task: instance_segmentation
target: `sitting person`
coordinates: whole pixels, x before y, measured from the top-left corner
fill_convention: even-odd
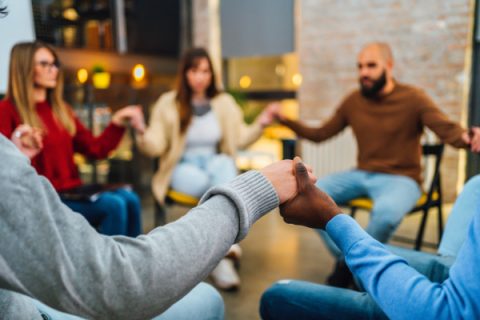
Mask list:
[[[12,48],[11,55],[8,87],[5,100],[0,101],[0,133],[11,139],[30,159],[37,172],[49,180],[58,192],[64,192],[82,185],[73,157],[75,151],[95,159],[105,158],[118,144],[124,133],[128,122],[137,130],[143,130],[143,114],[138,107],[130,106],[117,111],[112,117],[112,121],[99,137],[94,137],[81,123],[63,99],[63,77],[58,57],[55,52],[49,45],[39,42],[18,43]],[[121,188],[116,190],[102,193],[95,201],[83,200],[64,200],[65,204],[75,211],[81,214],[93,225],[99,225],[99,232],[108,235],[126,235],[134,237],[142,233],[141,210],[139,198],[134,192]],[[22,143],[26,136],[32,136],[31,142]]]
[[[201,48],[193,48],[184,54],[179,67],[176,91],[172,91],[162,95],[153,108],[147,129],[137,134],[137,144],[141,152],[153,157],[160,157],[160,165],[152,180],[152,190],[157,201],[163,204],[169,187],[182,193],[199,198],[211,187],[230,181],[238,174],[234,158],[237,149],[245,147],[257,140],[262,133],[264,127],[272,121],[272,110],[265,110],[251,126],[244,125],[242,111],[229,94],[220,92],[217,87],[215,76],[210,58],[207,52]],[[231,260],[224,259],[212,273],[212,278],[218,287],[226,290],[235,289],[240,285],[240,279],[235,271]],[[229,256],[238,257],[241,249],[237,246],[233,246]]]
[[[223,304],[219,303],[219,294],[201,287],[185,297],[189,301],[193,301],[195,305],[189,305],[181,299],[211,272],[233,244],[243,239],[253,224],[265,214],[294,196],[297,188],[292,171],[292,160],[284,160],[273,164],[259,171],[252,171],[239,176],[227,184],[213,188],[203,197],[201,204],[176,222],[155,229],[148,234],[133,238],[121,236],[110,237],[99,235],[86,221],[63,204],[50,183],[36,173],[28,161],[9,140],[0,134],[0,191],[2,195],[0,221],[0,231],[4,240],[0,246],[0,308],[4,319],[42,319],[39,309],[47,313],[43,318],[48,318],[49,308],[34,302],[25,296],[34,298],[55,309],[91,319],[148,319],[163,313],[167,319],[223,319]]]
[[[397,82],[393,75],[393,55],[389,45],[384,43],[370,43],[363,48],[357,58],[359,88],[345,97],[333,116],[319,127],[309,127],[300,122],[287,119],[277,112],[280,122],[290,128],[299,136],[315,142],[322,142],[336,135],[348,126],[352,128],[358,147],[358,163],[356,168],[326,176],[318,180],[317,186],[331,196],[335,202],[343,205],[356,198],[363,197],[371,198],[374,204],[366,230],[375,239],[383,243],[388,242],[405,215],[414,207],[421,195],[421,150],[420,141],[424,127],[428,127],[444,142],[458,148],[470,147],[473,152],[480,152],[480,144],[471,141],[480,139],[480,128],[471,128],[471,137],[467,130],[449,119],[421,89]],[[349,287],[352,283],[351,273],[346,265],[340,252],[326,234],[319,230],[332,254],[337,258],[336,267],[327,280],[327,284],[342,287]]]
[[[296,159],[296,172],[299,194],[292,200],[281,207],[281,212],[286,222],[317,228],[324,228],[345,257],[347,265],[367,292],[362,292],[297,281],[284,280],[279,282],[265,292],[261,301],[260,312],[263,320],[296,318],[303,319],[480,319],[480,304],[478,300],[480,293],[480,279],[476,270],[478,263],[480,216],[480,176],[471,179],[467,184],[455,203],[448,221],[437,256],[430,254],[404,249],[384,246],[366,233],[350,216],[343,214],[330,197],[321,191],[308,181],[303,165]]]

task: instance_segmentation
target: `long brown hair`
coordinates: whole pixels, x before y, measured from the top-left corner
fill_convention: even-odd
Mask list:
[[[42,48],[48,49],[58,63],[58,56],[52,47],[47,44],[37,41],[34,42],[25,42],[16,44],[11,50],[9,72],[9,77],[6,98],[14,103],[20,116],[22,122],[33,127],[43,128],[44,126],[39,117],[36,110],[34,98],[34,56],[37,51]],[[59,67],[56,87],[52,89],[47,89],[47,101],[51,104],[54,115],[72,136],[75,132],[75,124],[70,110],[67,106],[63,99],[63,73]]]
[[[211,99],[219,93],[216,84],[215,74],[213,69],[212,62],[207,52],[204,48],[192,48],[185,52],[180,62],[177,77],[177,92],[176,101],[177,99],[180,118],[180,130],[183,134],[190,123],[193,113],[191,104],[192,94],[192,90],[188,84],[187,75],[188,70],[197,67],[201,59],[207,59],[211,75],[211,82],[206,91],[206,96]]]

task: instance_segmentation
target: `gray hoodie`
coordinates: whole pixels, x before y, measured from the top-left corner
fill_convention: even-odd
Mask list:
[[[203,198],[201,204],[179,220],[134,239],[122,236],[109,237],[98,234],[82,216],[73,212],[61,202],[56,192],[48,181],[37,174],[29,162],[8,139],[0,135],[0,233],[2,237],[0,248],[0,290],[0,310],[2,319],[42,319],[33,305],[19,293],[33,297],[56,309],[88,318],[113,319],[145,319],[158,315],[187,293],[210,273],[233,243],[241,240],[255,221],[278,205],[278,197],[270,182],[259,172],[252,171],[238,177],[231,183],[211,189]]]

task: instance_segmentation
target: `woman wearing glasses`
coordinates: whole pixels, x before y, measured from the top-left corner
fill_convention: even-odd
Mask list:
[[[63,76],[56,53],[49,45],[39,42],[27,42],[15,45],[12,49],[11,54],[8,86],[5,99],[0,102],[0,132],[11,140],[31,161],[38,173],[48,178],[58,192],[64,192],[82,185],[73,157],[75,151],[90,158],[97,159],[105,158],[117,146],[125,131],[125,127],[129,124],[139,132],[144,129],[143,114],[137,106],[128,106],[113,114],[111,122],[99,137],[95,137],[81,123],[62,97],[63,91]],[[64,200],[64,203],[74,211],[81,213],[91,224],[99,225],[99,232],[109,235],[119,235],[138,236],[141,232],[141,211],[139,198],[134,192],[124,189],[116,190],[102,193],[95,201],[73,200]]]

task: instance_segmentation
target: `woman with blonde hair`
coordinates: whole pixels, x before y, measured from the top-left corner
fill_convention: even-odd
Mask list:
[[[11,139],[14,143],[31,161],[38,173],[46,177],[60,194],[82,185],[73,157],[76,151],[90,158],[97,159],[105,158],[117,146],[125,131],[125,127],[130,123],[138,132],[144,129],[143,114],[137,106],[128,106],[113,114],[111,122],[99,137],[95,137],[82,124],[71,109],[63,99],[63,76],[58,57],[53,48],[39,41],[16,44],[12,49],[11,54],[8,86],[5,99],[0,102],[0,133]],[[141,214],[140,201],[135,193],[126,189],[119,189],[102,193],[95,201],[83,200],[64,200],[64,203],[74,211],[81,213],[91,224],[99,225],[99,232],[109,235],[121,234],[135,237],[141,233]]]
[[[187,51],[181,60],[178,72],[176,90],[163,94],[153,107],[148,127],[145,132],[137,135],[137,143],[140,150],[152,157],[160,157],[160,165],[152,180],[152,189],[157,201],[163,204],[168,187],[185,194],[199,198],[211,187],[232,180],[237,174],[234,157],[239,148],[243,148],[254,142],[261,136],[264,127],[272,121],[272,110],[266,109],[251,126],[244,123],[242,111],[230,94],[220,91],[217,87],[211,60],[206,50],[202,48],[194,48]],[[229,290],[238,288],[240,281],[231,261],[224,259],[211,274],[218,288]],[[230,254],[238,257],[241,251],[237,244],[231,250]]]

